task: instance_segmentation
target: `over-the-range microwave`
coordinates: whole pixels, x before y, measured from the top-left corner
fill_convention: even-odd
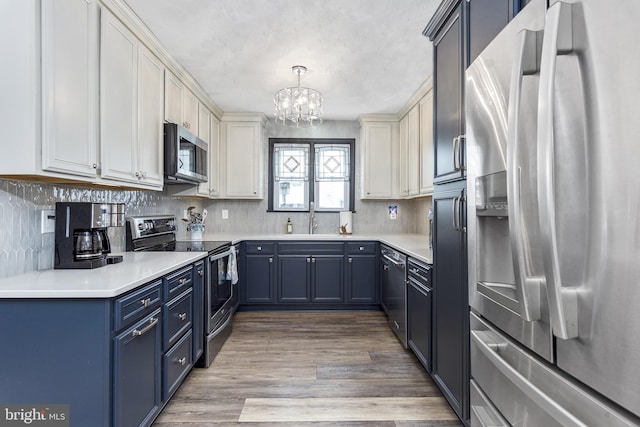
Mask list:
[[[208,179],[207,174],[208,144],[202,140],[185,128],[174,123],[164,123],[164,179],[166,184],[175,183],[194,183],[206,182]]]

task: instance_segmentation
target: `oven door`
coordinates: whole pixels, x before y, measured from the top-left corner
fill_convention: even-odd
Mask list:
[[[206,300],[207,306],[206,310],[208,322],[208,327],[207,332],[211,333],[225,320],[232,307],[233,292],[232,277],[232,273],[230,267],[230,257],[235,248],[232,247],[220,254],[214,254],[209,256],[209,280]]]

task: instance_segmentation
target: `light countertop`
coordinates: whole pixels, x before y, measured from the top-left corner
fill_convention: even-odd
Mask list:
[[[206,252],[125,252],[123,262],[90,270],[47,270],[30,272],[0,279],[0,298],[110,298],[115,297],[205,257]],[[205,233],[202,240],[230,241],[234,244],[244,241],[258,240],[335,241],[378,241],[425,263],[432,264],[432,254],[429,248],[427,236],[416,234],[358,234],[350,235],[328,234],[279,234]]]
[[[378,241],[383,244],[390,246],[411,257],[417,258],[421,261],[429,264],[433,263],[432,251],[429,248],[428,236],[420,234],[354,234],[350,235],[330,234],[263,234],[253,233],[249,234],[235,233],[209,233],[205,232],[202,240],[230,241],[234,244],[244,241],[254,240],[288,240],[311,241]]]
[[[117,296],[205,257],[207,252],[127,252],[122,254],[124,258],[123,262],[94,269],[62,270],[51,270],[35,271],[0,279],[0,298],[109,298]]]

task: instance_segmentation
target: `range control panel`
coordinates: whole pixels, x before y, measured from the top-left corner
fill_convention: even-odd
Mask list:
[[[176,221],[174,216],[168,215],[157,215],[159,216],[127,217],[126,221],[129,226],[129,230],[133,239],[169,233],[174,233],[176,230]]]

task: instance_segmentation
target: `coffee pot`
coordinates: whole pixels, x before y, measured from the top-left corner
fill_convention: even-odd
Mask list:
[[[79,202],[57,202],[56,207],[55,248],[54,269],[71,269],[96,268],[109,264],[121,262],[123,257],[119,255],[110,255],[111,247],[107,231],[107,227],[115,226],[119,227],[124,226],[124,204],[118,204]]]

